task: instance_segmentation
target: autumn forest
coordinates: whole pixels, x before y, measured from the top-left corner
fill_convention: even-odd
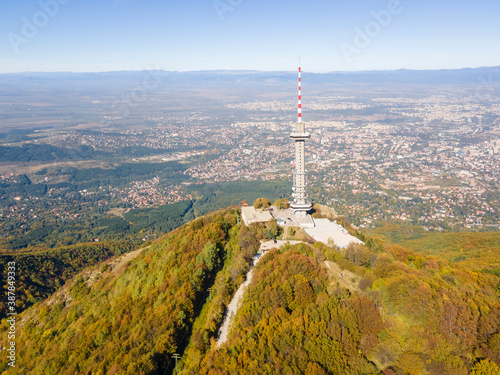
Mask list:
[[[56,292],[47,299],[36,301],[18,317],[17,367],[10,368],[4,355],[0,360],[0,372],[13,374],[175,374],[174,354],[179,354],[178,374],[379,374],[392,375],[415,374],[498,374],[500,370],[500,278],[495,270],[411,251],[380,237],[357,233],[366,245],[349,245],[345,250],[319,242],[308,241],[268,251],[257,265],[237,314],[233,317],[227,342],[218,347],[217,336],[229,303],[251,266],[261,240],[265,239],[270,229],[263,224],[243,225],[237,207],[211,213],[196,219],[138,250],[134,250],[124,243],[120,246],[104,245],[78,249],[95,253],[96,261],[90,266],[62,252],[59,262],[65,262],[79,272],[73,277],[62,275],[58,285],[48,285]],[[0,346],[5,346],[9,326],[4,318],[1,325]],[[36,280],[25,283],[28,290]]]

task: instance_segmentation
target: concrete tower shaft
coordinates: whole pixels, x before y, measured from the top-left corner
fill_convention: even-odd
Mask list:
[[[312,204],[307,201],[307,177],[305,167],[305,140],[310,138],[310,134],[305,132],[305,125],[302,121],[301,89],[301,69],[299,65],[299,84],[298,107],[298,119],[293,132],[290,136],[295,142],[295,160],[296,168],[293,175],[293,191],[292,195],[294,199],[291,207],[295,215],[301,217],[305,217],[312,208]]]

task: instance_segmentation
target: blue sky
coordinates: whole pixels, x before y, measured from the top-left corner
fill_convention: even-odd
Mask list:
[[[354,0],[303,0],[55,0],[1,0],[0,5],[0,73],[31,71],[67,71],[84,72],[157,69],[182,71],[224,69],[273,70],[295,70],[299,54],[305,71],[316,72],[394,69],[441,69],[500,65],[500,2],[496,0]]]

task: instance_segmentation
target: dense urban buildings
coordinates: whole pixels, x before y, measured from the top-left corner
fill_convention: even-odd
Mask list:
[[[310,201],[327,204],[359,227],[372,227],[384,221],[417,225],[429,230],[495,230],[499,228],[500,184],[500,100],[490,93],[493,88],[483,91],[450,89],[407,89],[404,95],[390,91],[374,92],[364,89],[351,94],[328,95],[328,91],[308,92],[306,97],[308,138],[304,169],[308,170],[308,193]],[[294,100],[288,92],[286,97],[254,97],[250,102],[247,97],[219,100],[220,107],[212,114],[190,107],[175,114],[144,113],[133,107],[128,115],[109,116],[109,123],[95,125],[40,128],[18,141],[4,142],[4,147],[41,147],[46,145],[66,149],[90,150],[94,153],[75,164],[57,157],[47,161],[33,160],[14,164],[5,160],[0,171],[0,178],[3,185],[22,184],[27,177],[32,188],[25,193],[11,193],[4,189],[4,199],[0,209],[0,218],[8,229],[9,225],[30,227],[48,213],[62,220],[77,220],[88,212],[118,213],[196,198],[193,187],[203,184],[280,179],[293,186],[292,175],[296,165],[294,146],[289,137],[294,128]],[[76,175],[72,167],[113,169],[122,163],[158,165],[158,169],[175,161],[184,167],[175,176],[153,172],[146,177],[122,178],[119,184],[101,182],[100,186],[71,190],[66,183]],[[5,105],[0,107],[4,116],[18,116],[22,108]],[[43,197],[30,191],[40,184],[46,186]],[[45,108],[33,105],[31,112],[40,114]]]

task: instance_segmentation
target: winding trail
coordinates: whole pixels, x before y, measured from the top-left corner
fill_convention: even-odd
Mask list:
[[[325,264],[329,271],[328,273],[331,278],[341,286],[353,292],[361,293],[361,290],[359,288],[359,282],[361,278],[360,276],[354,273],[347,270],[342,270],[335,262],[331,261],[324,261]]]
[[[222,326],[219,331],[219,337],[217,343],[217,347],[219,347],[227,341],[227,337],[232,319],[236,314],[239,307],[240,300],[243,295],[246,288],[250,283],[252,278],[253,270],[255,266],[260,260],[264,256],[259,256],[261,257],[256,258],[253,264],[247,274],[245,282],[241,284],[239,288],[228,306],[225,318]],[[273,248],[278,248],[278,249],[287,243],[294,244],[302,242],[300,241],[283,241],[281,240],[276,243],[273,241],[261,242],[260,250],[265,251],[269,250]]]

